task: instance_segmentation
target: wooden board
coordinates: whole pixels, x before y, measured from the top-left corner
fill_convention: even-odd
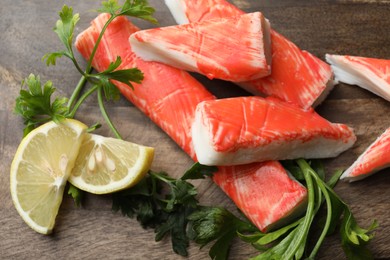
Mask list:
[[[19,92],[21,81],[31,73],[40,74],[42,81],[52,80],[60,96],[69,96],[80,77],[69,60],[61,59],[55,67],[48,67],[40,61],[44,53],[58,50],[62,47],[52,29],[57,19],[57,13],[64,4],[72,5],[81,18],[75,33],[81,32],[97,14],[91,11],[99,6],[99,1],[2,0],[0,10],[0,180],[0,259],[46,258],[54,259],[182,259],[171,251],[169,240],[154,243],[154,233],[150,230],[143,230],[137,222],[112,212],[110,196],[87,195],[83,208],[76,208],[69,196],[65,196],[59,214],[54,234],[49,236],[43,236],[32,231],[19,216],[12,203],[9,190],[9,171],[11,162],[22,136],[23,123],[21,119],[13,114],[14,101]],[[326,53],[346,54],[390,59],[390,18],[390,5],[389,1],[303,0],[237,0],[232,2],[245,11],[262,11],[275,29],[300,46],[323,59]],[[354,147],[337,158],[324,160],[329,173],[338,168],[346,169],[366,147],[382,132],[390,126],[389,103],[358,87],[339,84],[317,110],[321,115],[334,122],[346,123],[355,129],[358,139]],[[335,189],[351,207],[361,225],[367,226],[372,219],[377,219],[380,226],[370,247],[377,259],[390,258],[390,221],[388,217],[390,213],[390,168],[363,181],[351,184],[341,182]],[[118,102],[108,104],[108,111],[126,140],[133,141],[156,147],[156,155],[152,169],[168,171],[172,176],[180,176],[192,163],[186,154],[143,114],[123,99]],[[219,205],[234,209],[234,204],[209,180],[197,182],[201,203]],[[233,85],[220,81],[213,81],[197,76],[209,89],[219,97],[247,94]],[[338,236],[332,236],[326,240],[317,259],[345,259]],[[76,117],[86,123],[103,122],[93,96],[84,105]],[[157,9],[156,17],[162,26],[175,24],[162,0],[152,0],[148,1]],[[255,250],[238,240],[232,250],[231,259],[245,259],[254,255]],[[201,250],[195,245],[191,245],[189,259],[208,259],[207,247]],[[140,28],[151,28],[150,23],[134,20]],[[106,126],[98,131],[104,135],[112,135]]]

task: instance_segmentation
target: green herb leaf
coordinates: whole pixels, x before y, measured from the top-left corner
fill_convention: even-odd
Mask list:
[[[251,259],[255,260],[282,259],[287,259],[283,257],[283,256],[290,245],[292,245],[298,231],[298,229],[293,229],[287,236],[283,238],[280,242],[266,250],[266,251],[257,256]]]
[[[125,15],[136,17],[156,23],[156,19],[152,17],[154,9],[148,5],[147,1],[141,0],[126,0],[123,5],[119,5],[116,0],[109,0],[102,3],[102,7],[96,11],[112,15],[104,25],[97,39],[94,47],[92,51],[85,70],[81,68],[74,56],[72,45],[74,34],[74,30],[79,18],[79,14],[73,14],[73,8],[65,5],[59,13],[60,18],[56,23],[54,30],[65,47],[65,51],[54,52],[45,54],[42,59],[48,65],[56,65],[57,59],[64,56],[69,58],[83,77],[83,82],[89,81],[92,85],[80,98],[79,95],[85,84],[77,86],[74,91],[67,106],[70,112],[67,116],[73,117],[80,106],[89,95],[98,90],[98,101],[99,107],[105,120],[118,139],[122,137],[116,129],[105,109],[102,97],[102,92],[107,100],[118,100],[120,97],[120,92],[113,82],[117,81],[125,84],[134,90],[133,83],[140,84],[143,79],[143,73],[136,68],[128,69],[118,69],[122,62],[120,57],[110,64],[106,70],[100,73],[91,74],[92,62],[100,42],[108,26],[116,17]],[[30,123],[26,123],[27,126],[25,132],[27,132],[35,126]]]
[[[76,206],[79,207],[81,206],[82,200],[84,196],[84,192],[77,188],[71,184],[69,183],[68,195],[72,195],[71,196],[73,199]]]
[[[104,71],[101,73],[96,74],[102,78],[110,80],[115,80],[124,83],[133,89],[133,85],[130,83],[133,82],[140,84],[144,77],[142,72],[138,69],[136,68],[133,68],[129,69],[111,71]]]
[[[51,81],[47,81],[42,87],[39,76],[31,75],[22,82],[22,86],[27,85],[28,90],[21,89],[19,97],[17,97],[14,111],[23,118],[26,126],[24,133],[25,135],[40,124],[42,124],[52,120],[58,123],[65,118],[68,111],[66,106],[67,100],[66,98],[57,98],[51,103],[51,97],[55,90]]]
[[[184,256],[188,255],[187,249],[189,245],[189,239],[186,233],[186,229],[188,221],[187,218],[189,214],[193,211],[193,207],[180,207],[173,211],[168,212],[170,213],[164,211],[162,214],[162,220],[163,218],[162,224],[157,227],[155,231],[156,235],[155,240],[159,241],[165,237],[165,236],[170,235],[172,244],[173,251],[178,254]]]
[[[64,44],[67,49],[69,53],[72,53],[72,45],[74,33],[74,30],[75,26],[79,20],[79,14],[73,14],[73,8],[66,5],[65,4],[60,12],[59,11],[60,20],[58,20],[54,29],[62,43]]]
[[[209,254],[210,258],[214,260],[223,260],[228,259],[229,254],[231,245],[232,245],[234,238],[237,237],[237,233],[233,230],[228,230],[230,231],[225,232],[223,236],[220,237],[210,249]]]
[[[373,237],[372,231],[377,228],[378,224],[375,220],[368,229],[364,229],[359,227],[354,217],[347,206],[345,209],[343,221],[340,230],[342,241],[342,246],[349,260],[350,259],[374,259],[371,253],[366,247],[367,244]]]
[[[104,13],[108,13],[114,16],[118,14],[119,10],[121,10],[121,6],[119,5],[117,0],[110,0],[106,1],[103,1],[102,3],[102,7],[98,9],[97,8],[97,12]]]
[[[182,180],[197,179],[203,179],[207,176],[211,177],[218,169],[216,166],[209,166],[203,165],[197,162],[198,163],[194,163],[191,168],[184,173],[184,174],[181,178]]]
[[[327,184],[330,188],[334,188],[338,182],[343,172],[342,170],[337,170],[327,182]]]
[[[150,22],[156,24],[158,23],[156,19],[153,16],[155,9],[148,5],[148,2],[145,0],[136,0],[130,1],[132,0],[126,0],[120,12],[121,15],[124,15],[136,17]]]
[[[340,232],[342,238],[342,242],[343,248],[347,256],[353,255],[354,253],[359,252],[364,253],[365,256],[367,256],[369,252],[365,246],[373,237],[371,233],[377,226],[375,220],[369,229],[363,229],[358,226],[354,217],[347,204],[344,203],[336,193],[313,172],[310,171],[313,177],[320,187],[324,187],[322,191],[327,202],[327,205],[332,205],[326,209],[331,212],[330,217],[330,225],[328,226],[328,230],[323,230],[327,233],[332,232],[340,216],[342,215],[342,221],[341,225]],[[303,160],[298,160],[298,163],[303,170],[310,170],[308,164]],[[331,184],[335,183],[334,178],[331,179]],[[338,176],[342,173],[337,172],[335,176]],[[311,254],[311,258],[315,256],[315,254]],[[351,251],[351,247],[353,250]]]
[[[77,63],[75,60],[72,48],[72,44],[74,35],[74,29],[76,25],[79,20],[79,14],[73,14],[73,8],[66,5],[64,5],[62,9],[59,13],[60,18],[57,22],[53,30],[58,36],[60,40],[66,48],[66,51],[63,51],[48,53],[43,56],[42,59],[44,62],[46,59],[46,65],[48,66],[52,65],[56,65],[56,60],[60,57],[65,56],[71,59],[76,65]]]
[[[136,68],[120,70],[115,70],[120,66],[122,62],[121,58],[118,56],[115,62],[110,63],[109,67],[105,71],[90,76],[98,79],[103,87],[104,92],[107,100],[116,100],[120,98],[120,93],[116,86],[113,84],[111,80],[119,81],[127,85],[131,88],[134,89],[134,88],[131,82],[140,83],[144,78],[143,74],[140,70]]]
[[[160,193],[160,186],[156,186],[160,183],[156,183],[154,179],[149,176],[143,179],[135,186],[129,189],[119,192],[113,194],[113,203],[112,208],[114,212],[121,211],[123,215],[133,218],[136,217],[137,221],[141,224],[144,229],[150,227],[152,228],[156,227],[159,223],[159,218],[160,218],[158,202],[155,198],[155,193]]]
[[[255,243],[255,244],[260,245],[266,245],[275,241],[286,234],[293,228],[294,228],[300,224],[302,224],[301,223],[303,219],[299,219],[299,220],[294,222],[279,229],[275,231],[268,233],[263,234]]]
[[[109,0],[102,3],[102,7],[96,10],[101,13],[108,13],[114,16],[120,16],[124,15],[139,18],[157,24],[157,20],[152,16],[156,10],[147,4],[149,3],[145,0],[126,0],[122,6],[118,4],[118,1],[114,0]]]
[[[107,74],[113,72],[115,70],[121,65],[122,61],[121,57],[119,56],[118,55],[115,61],[116,62],[111,62],[108,67],[104,72],[98,74]]]
[[[132,69],[118,70],[111,72],[107,72],[109,73],[103,72],[102,74],[105,78],[115,80],[124,83],[133,89],[133,85],[130,83],[133,82],[140,84],[144,77],[142,72],[139,69],[135,68],[130,68]]]
[[[190,183],[180,179],[170,182],[171,192],[172,193],[166,196],[166,200],[167,204],[164,208],[166,211],[170,211],[174,210],[177,205],[185,205],[188,207],[196,207],[198,202],[196,198],[197,192],[196,188]]]
[[[247,243],[251,243],[252,244],[259,240],[259,239],[265,235],[267,234],[259,231],[257,231],[255,230],[253,233],[245,234],[238,232],[237,233],[239,238],[243,241]]]
[[[60,58],[65,55],[68,56],[68,53],[66,52],[54,52],[52,53],[48,53],[46,54],[42,57],[42,61],[45,61],[46,59],[46,65],[48,66],[52,65],[56,65],[56,62],[58,58]]]
[[[198,202],[196,198],[197,193],[196,189],[192,184],[180,179],[171,178],[164,172],[157,172],[149,171],[148,176],[135,186],[124,191],[114,194],[113,199],[113,211],[121,210],[123,214],[132,218],[136,217],[144,228],[153,228],[156,233],[156,241],[162,240],[166,235],[171,237],[173,251],[184,256],[188,255],[187,249],[189,244],[189,239],[187,235],[188,216],[198,207]]]
[[[235,227],[230,224],[235,221],[236,221],[236,217],[227,210],[221,207],[201,207],[200,209],[191,214],[188,218],[191,222],[191,227],[190,225],[191,233],[191,239],[203,247],[210,242],[221,237],[225,233],[227,229],[231,229]]]
[[[113,100],[115,101],[120,99],[120,92],[117,88],[109,79],[102,77],[99,84],[103,87],[104,95],[107,101],[108,100]]]
[[[257,229],[250,223],[240,219],[227,210],[221,207],[201,207],[193,213],[187,218],[190,220],[188,236],[202,247],[214,240],[216,240],[215,244],[211,248],[209,254],[212,259],[226,259],[229,254],[230,247],[234,238],[236,238],[239,234],[249,231],[253,231]]]

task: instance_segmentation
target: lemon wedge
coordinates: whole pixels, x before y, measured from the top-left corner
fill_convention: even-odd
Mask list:
[[[154,155],[154,148],[140,145],[122,140],[102,136],[88,133],[84,139],[73,169],[68,181],[76,187],[85,191],[96,194],[105,194],[114,192],[131,187],[138,183],[145,175],[151,166]]]
[[[10,175],[10,188],[12,199],[16,209],[23,219],[31,228],[40,233],[45,234],[51,233],[54,226],[56,217],[62,200],[65,185],[73,167],[81,145],[87,126],[78,121],[70,119],[66,119],[59,124],[52,122],[47,123],[35,129],[31,132],[23,139],[18,148],[11,166]]]

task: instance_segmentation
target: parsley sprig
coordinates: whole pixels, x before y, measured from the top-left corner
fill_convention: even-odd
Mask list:
[[[24,135],[26,135],[40,124],[44,123],[51,120],[58,122],[64,118],[68,112],[67,103],[67,98],[55,98],[53,102],[51,102],[51,98],[55,90],[51,81],[48,81],[42,86],[39,76],[31,74],[22,82],[22,86],[27,85],[28,90],[21,89],[19,95],[16,100],[15,112],[23,117],[25,126]]]
[[[120,16],[130,16],[146,20],[153,23],[157,23],[156,19],[152,16],[155,10],[150,6],[146,0],[125,0],[122,6],[115,0],[109,0],[102,3],[102,7],[96,10],[99,12],[111,14],[104,26],[97,40],[85,69],[79,64],[75,56],[73,49],[74,30],[77,23],[80,19],[79,14],[73,14],[73,8],[65,5],[59,13],[60,18],[53,29],[64,46],[63,50],[58,51],[45,54],[42,59],[48,66],[55,65],[58,58],[65,57],[71,60],[82,77],[69,99],[65,98],[57,98],[51,103],[51,96],[55,90],[50,81],[46,82],[43,87],[40,83],[39,76],[31,75],[23,82],[27,85],[27,90],[23,90],[24,84],[22,84],[22,88],[16,102],[15,112],[23,117],[26,126],[24,132],[25,135],[39,125],[51,120],[58,121],[64,118],[70,118],[74,117],[80,106],[92,93],[97,92],[98,104],[103,117],[117,138],[121,138],[120,134],[115,127],[106,111],[104,104],[104,98],[107,100],[117,100],[120,96],[120,92],[112,82],[112,80],[121,82],[133,89],[133,83],[140,83],[143,79],[143,74],[138,68],[124,69],[118,69],[122,63],[121,57],[117,57],[115,61],[110,64],[107,69],[99,73],[92,73],[92,62],[100,42],[109,24],[116,18]],[[88,87],[81,96],[81,93],[87,81],[90,83]]]
[[[216,171],[216,167],[204,166],[196,163],[179,179],[170,177],[164,172],[159,172],[149,171],[148,176],[134,187],[114,194],[113,197],[113,211],[122,211],[122,214],[132,218],[136,218],[144,228],[154,228],[156,235],[154,240],[159,241],[170,235],[173,251],[178,254],[184,256],[188,255],[187,249],[189,245],[190,238],[187,234],[188,217],[199,207],[196,188],[187,180],[203,178],[211,174]]]

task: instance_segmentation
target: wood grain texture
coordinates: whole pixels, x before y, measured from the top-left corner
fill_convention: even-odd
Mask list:
[[[22,137],[23,122],[13,114],[14,101],[19,92],[21,80],[32,73],[41,75],[42,82],[51,79],[61,95],[69,96],[80,77],[70,62],[61,58],[56,67],[47,67],[40,60],[45,53],[62,48],[52,29],[63,4],[72,5],[81,18],[75,33],[81,32],[96,15],[92,10],[98,7],[100,1],[84,0],[55,1],[43,0],[28,1],[14,0],[2,0],[0,11],[0,102],[0,259],[184,259],[171,252],[169,240],[154,243],[154,233],[150,230],[144,230],[134,221],[112,212],[110,196],[87,195],[83,208],[77,209],[69,197],[65,196],[59,214],[54,234],[50,236],[39,235],[26,226],[13,207],[9,191],[9,170],[13,156]],[[390,24],[390,1],[280,0],[231,0],[246,11],[262,11],[277,31],[283,34],[301,47],[323,59],[325,53],[347,54],[390,59],[390,35],[388,31]],[[334,122],[346,123],[355,129],[358,139],[353,148],[336,158],[324,160],[329,173],[338,168],[346,169],[370,143],[390,125],[390,108],[389,103],[358,87],[339,84],[317,110],[321,115]],[[381,224],[370,247],[377,259],[390,259],[390,218],[390,169],[386,169],[363,181],[354,183],[339,183],[336,190],[351,207],[361,225],[367,226],[373,218]],[[186,154],[145,116],[122,98],[119,102],[107,104],[108,111],[126,140],[133,141],[156,147],[156,155],[152,169],[168,171],[172,176],[180,176],[192,163]],[[199,190],[199,199],[204,205],[221,205],[234,210],[234,205],[209,179],[195,182]],[[195,76],[220,98],[248,94],[232,84],[217,80],[211,81],[201,76]],[[344,259],[338,236],[332,236],[327,239],[319,254],[317,259]],[[89,124],[99,121],[103,122],[96,105],[95,98],[90,98],[75,117]],[[161,0],[149,0],[157,10],[156,17],[162,26],[174,24],[174,20]],[[246,259],[256,253],[251,247],[237,240],[232,250],[232,259]],[[189,259],[208,259],[207,247],[201,250],[196,245],[191,245]],[[145,22],[133,20],[141,28],[156,27]],[[112,135],[106,126],[98,131],[104,135]]]

